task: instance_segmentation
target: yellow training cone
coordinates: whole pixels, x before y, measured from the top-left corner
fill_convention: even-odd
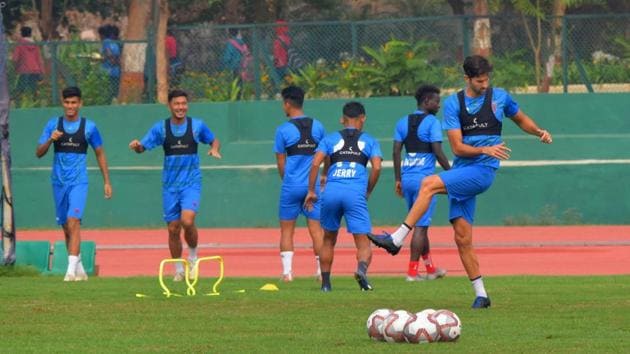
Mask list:
[[[264,285],[258,290],[267,291],[277,291],[280,289],[274,284],[268,283]]]

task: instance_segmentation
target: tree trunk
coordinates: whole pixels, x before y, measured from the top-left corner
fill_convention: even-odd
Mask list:
[[[455,55],[457,61],[462,62],[464,58],[464,53],[462,33],[463,33],[462,28],[462,21],[457,21],[457,47]],[[458,16],[463,16],[465,13],[465,5],[463,0],[448,0],[448,3],[452,10],[453,15]]]
[[[157,100],[161,103],[167,103],[168,89],[169,89],[168,76],[169,65],[165,45],[165,40],[169,13],[168,4],[168,0],[160,0],[159,13],[159,21],[157,31],[155,49],[156,47],[156,64],[157,86]]]
[[[126,43],[123,49],[121,67],[122,71],[118,101],[122,103],[140,103],[144,87],[144,73],[147,43]],[[127,40],[147,40],[147,29],[151,12],[152,1],[144,0],[130,0],[128,12],[128,18],[133,20],[128,21],[127,36]]]
[[[487,57],[491,55],[491,33],[490,20],[487,16],[489,15],[488,3],[487,0],[473,0],[473,12],[475,17],[473,28],[474,33],[473,38],[473,53]]]
[[[48,40],[52,39],[53,25],[53,0],[41,0],[40,23],[42,34],[43,40]]]
[[[545,76],[541,85],[541,92],[549,92],[551,83],[553,79],[553,74],[554,70],[562,61],[561,48],[562,50],[562,27],[563,23],[562,19],[566,13],[566,4],[565,0],[554,0],[553,9],[553,14],[554,18],[552,22],[552,39],[553,53],[548,58],[545,68]]]

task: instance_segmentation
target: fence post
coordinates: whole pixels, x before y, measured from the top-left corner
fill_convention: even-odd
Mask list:
[[[469,37],[468,20],[468,16],[461,16],[462,27],[463,47],[463,54],[464,58],[470,55],[470,42]]]
[[[355,60],[356,59],[358,54],[358,41],[357,26],[355,21],[351,21],[353,22],[350,22],[351,28],[351,36],[352,56]]]
[[[567,21],[566,16],[563,16],[562,21],[562,27],[561,31],[562,41],[562,70],[563,92],[566,93],[568,92],[568,52],[567,47],[568,49]]]
[[[261,52],[260,49],[258,26],[254,26],[253,29],[252,39],[253,45],[253,54],[254,84],[255,96],[256,100],[260,100],[261,96],[261,79],[259,63],[260,63],[259,57]]]
[[[57,65],[57,42],[53,41],[51,42],[51,104],[56,105],[59,100],[58,94]]]

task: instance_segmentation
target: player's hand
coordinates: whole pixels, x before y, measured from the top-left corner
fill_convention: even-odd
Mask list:
[[[214,149],[210,149],[207,154],[217,159],[221,159],[222,157],[222,156],[219,151]]]
[[[546,130],[542,129],[538,129],[537,132],[539,134],[539,138],[542,143],[551,144],[552,142],[552,137],[550,133]]]
[[[50,138],[52,141],[56,141],[61,137],[63,136],[63,132],[56,130],[54,130],[51,134]]]
[[[306,197],[305,196],[304,206],[307,211],[312,211],[314,203],[316,202],[318,198],[316,193],[313,191],[309,191]]]
[[[142,151],[144,150],[139,140],[135,139],[129,143],[129,148],[134,151],[138,153],[144,152]]]
[[[400,181],[396,181],[395,184],[395,194],[399,196],[399,197],[403,197],[402,192],[401,182]]]
[[[110,199],[112,196],[112,189],[111,184],[107,183],[105,183],[104,186],[104,195],[105,199]]]
[[[484,147],[482,151],[483,154],[502,160],[506,160],[509,159],[510,155],[511,149],[506,146],[505,142],[492,146]]]

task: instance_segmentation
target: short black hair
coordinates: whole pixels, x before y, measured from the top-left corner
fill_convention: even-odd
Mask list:
[[[435,86],[431,85],[421,85],[417,90],[415,94],[416,102],[417,100],[417,105],[419,106],[427,99],[432,95],[430,94],[435,94],[439,95],[440,93],[440,89]]]
[[[465,58],[463,65],[464,72],[467,77],[471,78],[478,77],[482,75],[492,73],[493,68],[489,61],[485,57],[478,55],[473,55]]]
[[[347,118],[357,118],[361,116],[361,115],[365,115],[365,109],[363,104],[359,102],[355,101],[353,101],[346,103],[343,107],[343,116]]]
[[[171,91],[170,91],[168,95],[168,102],[169,102],[173,101],[171,100],[178,97],[186,97],[187,101],[188,99],[188,93],[180,89],[175,89]]]
[[[80,100],[82,96],[81,90],[78,87],[74,86],[70,86],[63,89],[62,94],[62,98],[64,99],[72,97],[78,97]]]
[[[230,36],[236,36],[238,34],[239,30],[240,29],[235,28],[231,28],[227,30],[229,31],[228,32]]]
[[[20,30],[22,38],[23,37],[30,37],[32,34],[32,28],[27,26],[22,26]]]
[[[281,95],[284,101],[288,101],[292,105],[298,108],[302,108],[303,106],[305,93],[303,89],[297,86],[292,85],[284,88],[281,92]]]

